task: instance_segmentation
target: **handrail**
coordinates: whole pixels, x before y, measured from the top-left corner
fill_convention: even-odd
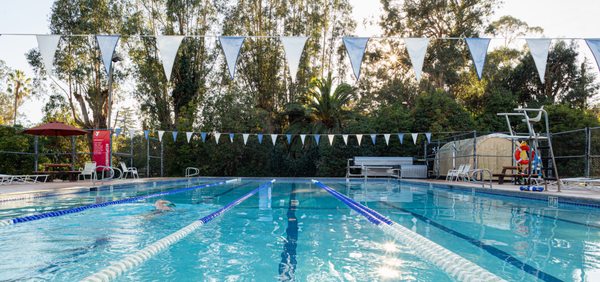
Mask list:
[[[115,174],[115,169],[109,166],[103,166],[99,165],[101,166],[96,166],[96,170],[99,169],[101,169],[102,175],[101,181],[104,181],[111,180],[114,178]],[[105,178],[104,172],[107,171],[107,170],[111,172],[109,177],[107,177]]]
[[[489,176],[489,188],[492,189],[492,182],[493,176],[492,172],[488,169],[481,168],[483,169],[476,169],[472,171],[471,170],[471,174],[470,178],[472,182],[477,183],[481,182],[482,186],[482,188],[485,188],[485,182],[486,184],[485,177],[486,172]],[[481,175],[481,181],[477,180],[477,175]]]
[[[191,177],[198,176],[200,174],[200,170],[198,168],[194,167],[187,167],[185,170],[185,177]]]

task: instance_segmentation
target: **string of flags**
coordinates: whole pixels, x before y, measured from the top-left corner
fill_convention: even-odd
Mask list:
[[[312,137],[316,145],[320,145],[321,136],[326,136],[330,147],[334,142],[337,137],[341,137],[345,145],[348,145],[349,137],[354,136],[359,146],[362,144],[364,134],[277,134],[247,133],[231,133],[209,132],[185,132],[187,143],[190,143],[194,136],[199,136],[203,143],[207,142],[208,138],[212,137],[216,144],[220,143],[222,134],[226,136],[232,144],[236,136],[242,135],[243,144],[246,146],[250,136],[255,136],[259,144],[263,143],[264,136],[269,136],[273,145],[275,146],[280,137],[285,137],[288,144],[293,144],[294,138],[298,136],[303,146],[307,141],[307,137]],[[396,136],[400,144],[404,144],[405,133],[381,133],[379,134],[368,134],[374,146],[377,142],[377,136],[383,136],[386,145],[389,145],[392,136]],[[431,132],[423,133],[409,133],[410,138],[416,146],[419,135],[425,136],[427,143],[431,144]],[[163,141],[165,132],[171,132],[172,140],[176,142],[178,135],[178,131],[174,131],[156,130],[159,142]],[[117,137],[123,133],[122,128],[115,128],[114,133]],[[143,130],[144,138],[147,139],[150,137],[151,130]],[[135,130],[129,130],[129,137],[133,138],[136,132]]]
[[[156,35],[156,43],[166,79],[170,80],[173,65],[180,46],[186,36],[178,35]],[[301,57],[308,38],[299,36],[279,36],[280,40],[284,50],[290,76],[293,81],[295,80]],[[342,38],[356,81],[360,78],[362,62],[370,37],[352,37],[348,36]],[[218,40],[222,49],[231,79],[235,78],[236,67],[239,55],[246,38],[251,36],[218,36]],[[429,38],[402,38],[409,56],[417,81],[420,81],[425,57],[430,40]],[[547,38],[525,39],[529,50],[534,60],[541,81],[543,84],[550,45],[553,39]],[[478,78],[481,79],[491,38],[464,38],[470,53]],[[39,49],[45,69],[51,74],[56,51],[61,35],[36,35]],[[106,71],[109,73],[112,62],[112,58],[119,39],[121,35],[95,35]],[[591,51],[600,70],[600,39],[583,39]]]

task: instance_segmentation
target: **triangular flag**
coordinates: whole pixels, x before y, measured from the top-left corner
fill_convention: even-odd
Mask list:
[[[243,138],[243,142],[245,146],[246,145],[249,137],[249,134],[245,133],[243,135],[242,133]]]
[[[487,54],[487,50],[490,42],[490,38],[464,38],[468,46],[479,80],[482,78],[483,69],[485,64]]]
[[[120,37],[119,35],[96,35],[96,39],[99,47],[103,63],[107,74],[110,74],[110,70],[111,68],[113,55],[118,41]]]
[[[418,133],[411,133],[412,139],[414,144],[416,145],[417,140],[418,136]]]
[[[236,68],[237,60],[242,45],[246,37],[236,36],[220,36],[219,39],[227,64],[231,79],[234,79]]]
[[[37,40],[38,44],[38,48],[47,74],[49,75],[53,73],[53,65],[55,57],[56,50],[58,46],[59,41],[61,37],[60,35],[36,35]]]
[[[172,70],[177,53],[181,43],[185,36],[170,36],[160,35],[156,36],[156,40],[157,46],[163,66],[164,71],[167,81],[170,81]]]
[[[344,37],[343,42],[347,51],[356,80],[358,80],[360,76],[360,71],[362,62],[367,45],[369,38],[367,37]]]
[[[149,130],[145,130],[143,131],[144,133],[145,139],[148,139],[149,137]]]
[[[319,145],[320,140],[320,136],[321,135],[317,134],[315,136],[314,134],[314,138],[317,146],[318,145]]]
[[[373,145],[377,144],[376,143],[376,134],[372,134],[370,135],[372,140]]]
[[[429,38],[405,38],[404,40],[409,57],[414,70],[417,81],[420,80],[424,62],[425,57],[429,41]]]
[[[397,134],[400,142],[400,144],[404,144],[403,143],[404,134],[403,133],[399,133]]]
[[[186,134],[187,142],[189,143],[193,135],[193,132],[186,132]]]
[[[349,135],[345,134],[343,135],[342,136],[343,140],[345,144],[346,146],[348,141],[348,136]]]
[[[391,134],[384,134],[384,138],[387,146],[388,144],[389,146],[389,142]]]
[[[162,142],[162,138],[164,134],[165,131],[161,130],[156,131],[158,132],[158,136],[159,142]]]
[[[285,37],[280,37],[285,53],[286,58],[292,81],[293,82],[295,81],[297,72],[304,47],[308,37],[287,37],[283,36]]]
[[[547,62],[549,50],[551,42],[551,39],[526,39],[526,41],[535,64],[542,84],[544,83],[544,80]]]
[[[115,135],[118,137],[120,134],[122,130],[121,128],[115,128]]]
[[[286,136],[288,144],[291,144],[292,135],[290,134],[286,134]]]
[[[359,147],[361,144],[363,135],[362,134],[357,134],[356,136]]]
[[[219,142],[219,138],[220,140],[221,133],[217,132],[214,132],[215,140],[216,144],[220,143]]]
[[[428,144],[431,143],[431,133],[425,133],[425,134],[427,141]]]
[[[302,145],[304,146],[305,142],[306,134],[301,134],[300,137]]]
[[[234,133],[229,133],[229,138],[231,143],[233,143],[234,139]]]
[[[332,145],[335,135],[330,134],[328,135],[327,135],[329,142],[330,145]]]
[[[177,131],[173,131],[172,133],[173,141],[176,141],[177,139],[178,132]]]
[[[262,144],[263,138],[263,134],[257,134],[257,136],[259,144]]]
[[[599,71],[600,69],[600,39],[585,39],[586,43],[591,51],[594,57],[597,64]]]
[[[277,138],[277,134],[271,134],[271,136],[272,144],[275,145],[276,143]]]
[[[201,132],[200,135],[201,133],[201,138],[203,143],[205,142],[207,137],[207,133],[205,132]]]
[[[129,131],[130,138],[133,138],[135,134],[136,133],[132,130]]]

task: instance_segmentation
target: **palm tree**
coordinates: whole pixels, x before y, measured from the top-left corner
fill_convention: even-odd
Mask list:
[[[9,83],[8,87],[8,91],[14,94],[13,122],[13,126],[17,125],[16,124],[19,101],[26,97],[30,95],[32,90],[31,85],[31,78],[26,77],[25,73],[20,70],[16,70],[8,75]]]
[[[316,123],[318,127],[324,127],[329,132],[341,129],[343,122],[349,118],[351,113],[349,108],[354,96],[354,90],[348,83],[342,83],[336,86],[333,85],[333,79],[330,72],[327,78],[313,78],[310,83],[310,87],[307,94],[309,99],[308,108],[312,121]]]

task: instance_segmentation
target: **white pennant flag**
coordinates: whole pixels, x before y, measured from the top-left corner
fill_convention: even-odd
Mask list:
[[[135,131],[131,130],[129,132],[130,138],[133,138],[135,134]]]
[[[391,134],[384,134],[384,138],[387,146],[388,144],[389,146],[389,142]]]
[[[162,138],[164,134],[165,131],[161,130],[156,131],[158,132],[158,136],[159,142],[162,142]]]
[[[189,143],[193,135],[193,132],[186,132],[186,134],[187,142]]]
[[[431,143],[431,133],[425,133],[425,134],[428,144]]]
[[[164,71],[167,81],[170,81],[172,70],[177,53],[182,41],[186,36],[170,36],[160,35],[156,37],[157,46],[163,66]]]
[[[359,147],[361,144],[363,135],[361,134],[357,134],[356,136],[358,143]]]
[[[481,80],[484,66],[485,64],[487,54],[487,50],[490,42],[490,38],[464,38],[467,44],[479,79]]]
[[[306,134],[301,134],[300,137],[302,145],[304,146],[305,142]]]
[[[343,42],[347,51],[356,80],[358,80],[360,76],[360,71],[362,62],[367,45],[369,38],[367,37],[344,37]]]
[[[542,84],[544,83],[545,74],[550,45],[551,43],[551,39],[526,39],[526,41],[535,64]]]
[[[429,38],[405,38],[404,40],[409,57],[414,70],[417,81],[420,81],[425,57],[429,41]]]
[[[245,133],[241,135],[243,136],[243,142],[245,146],[247,143],[248,137],[249,139],[249,134]]]
[[[300,62],[301,56],[303,52],[308,37],[280,37],[285,53],[286,58],[288,65],[292,82],[295,82],[296,76]]]
[[[214,134],[216,144],[220,143],[219,142],[219,138],[220,140],[221,133],[217,132],[212,133]]]
[[[275,145],[277,140],[277,134],[271,134],[271,136],[272,144]]]
[[[413,143],[416,145],[417,140],[418,136],[418,133],[411,133],[412,139],[413,139]]]
[[[232,36],[220,36],[219,39],[227,64],[230,76],[233,81],[236,69],[237,61],[241,47],[246,37]]]
[[[111,68],[113,55],[117,44],[120,37],[119,35],[96,35],[96,39],[99,47],[103,63],[107,74],[110,74],[110,70]]]
[[[342,135],[343,139],[345,145],[347,145],[348,141],[348,136],[349,135],[346,134]]]
[[[36,35],[37,40],[38,44],[38,48],[47,74],[50,75],[53,73],[53,65],[55,57],[56,50],[58,46],[59,41],[61,37],[60,35]]]
[[[327,135],[329,142],[330,146],[332,145],[335,135],[330,134],[328,135]]]

